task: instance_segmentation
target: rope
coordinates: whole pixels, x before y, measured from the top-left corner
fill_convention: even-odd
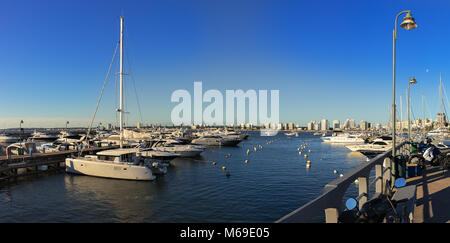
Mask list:
[[[104,91],[105,86],[106,86],[110,71],[113,64],[118,47],[120,43],[118,41],[118,43],[114,52],[112,60],[108,69],[106,77],[103,84],[101,92],[99,98],[97,102],[96,108],[94,112],[93,116],[89,125],[88,131],[86,137],[86,141],[88,141],[88,147],[89,145],[89,137],[92,126],[95,119],[96,114],[98,110],[99,105]],[[83,150],[82,148],[79,152],[79,156],[80,156]]]

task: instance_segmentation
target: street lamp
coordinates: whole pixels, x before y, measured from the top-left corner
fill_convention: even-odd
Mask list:
[[[412,76],[411,78],[410,76],[410,79],[408,83],[408,141],[410,141],[411,137],[410,133],[411,133],[410,115],[410,108],[411,110],[410,101],[410,84],[415,84],[417,83],[416,79]]]
[[[67,130],[69,122],[70,121],[66,121],[66,130]]]
[[[395,45],[397,37],[397,24],[399,16],[405,13],[407,13],[407,14],[404,18],[402,24],[401,22],[400,27],[405,28],[403,29],[409,30],[413,29],[417,27],[417,25],[415,22],[410,10],[400,12],[396,17],[395,20],[395,26],[393,34],[393,93],[392,124],[392,155],[393,159],[395,159],[396,153],[395,149],[396,143],[395,139],[396,131],[396,115],[395,94]]]

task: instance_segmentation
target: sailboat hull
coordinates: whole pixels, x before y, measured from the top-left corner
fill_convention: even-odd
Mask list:
[[[152,172],[150,168],[143,166],[132,165],[124,163],[117,163],[105,161],[94,161],[86,159],[80,158],[67,158],[65,161],[66,168],[66,172],[71,173],[93,176],[100,177],[117,179],[132,180],[139,180],[150,181],[156,179]]]

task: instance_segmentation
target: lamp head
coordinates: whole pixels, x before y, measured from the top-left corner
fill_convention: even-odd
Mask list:
[[[403,22],[400,25],[400,27],[405,28],[403,29],[410,30],[416,28],[417,28],[418,25],[416,24],[414,19],[411,14],[411,12],[408,12],[406,16],[403,18]]]
[[[411,76],[409,82],[411,84],[416,84],[417,82],[415,78],[413,77],[415,76]]]

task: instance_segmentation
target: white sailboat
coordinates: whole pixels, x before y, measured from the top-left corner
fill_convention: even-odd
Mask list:
[[[66,172],[93,176],[118,179],[139,180],[154,180],[155,178],[151,170],[144,161],[141,156],[137,153],[136,149],[124,149],[123,146],[123,67],[123,39],[124,19],[122,15],[120,18],[120,98],[120,107],[118,111],[120,114],[120,149],[109,150],[98,152],[97,155],[87,155],[84,157],[72,158],[68,158],[65,160],[66,168]]]

